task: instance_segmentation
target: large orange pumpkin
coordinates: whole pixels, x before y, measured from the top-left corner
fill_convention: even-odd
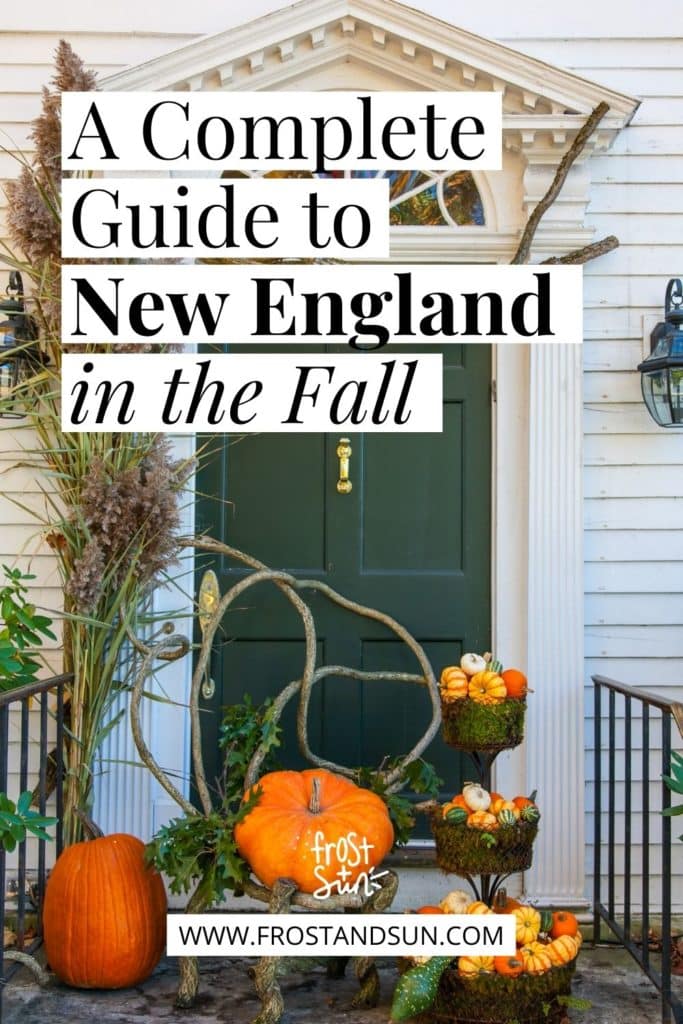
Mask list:
[[[267,774],[260,779],[258,785],[262,791],[257,803],[244,820],[235,827],[235,840],[240,853],[262,884],[271,887],[279,877],[291,878],[302,892],[311,893],[337,880],[350,887],[363,873],[380,864],[393,845],[394,831],[384,802],[375,794],[334,773],[319,769],[310,769],[302,772],[280,771]]]
[[[144,844],[136,837],[126,834],[113,834],[74,844],[62,851],[48,879],[43,912],[43,933],[48,963],[60,980],[73,987],[115,989],[136,986],[148,977],[158,962],[164,949],[166,932],[166,895],[162,879],[158,872],[144,863]]]

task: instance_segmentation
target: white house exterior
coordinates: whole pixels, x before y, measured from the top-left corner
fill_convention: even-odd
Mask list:
[[[499,0],[465,7],[442,0],[416,0],[414,9],[386,0],[307,0],[285,9],[265,0],[218,5],[202,0],[191,5],[121,2],[110,9],[76,0],[54,4],[34,0],[29,13],[14,6],[5,13],[0,66],[0,126],[18,150],[29,151],[28,124],[36,113],[56,42],[65,37],[108,89],[312,89],[495,89],[504,93],[504,171],[474,176],[486,209],[486,228],[394,230],[391,254],[410,261],[508,262],[528,213],[550,182],[559,159],[591,109],[603,99],[611,109],[538,232],[532,259],[561,254],[613,233],[621,247],[584,268],[585,329],[583,350],[559,346],[502,346],[493,359],[497,400],[493,410],[493,646],[510,662],[526,666],[534,687],[525,746],[498,761],[509,790],[542,789],[543,827],[525,889],[539,900],[587,908],[591,874],[593,728],[591,675],[595,672],[680,697],[683,692],[683,521],[683,436],[654,426],[642,402],[637,371],[650,329],[660,316],[667,279],[683,272],[683,25],[677,0],[654,0],[646,8],[630,0],[617,12],[582,0],[564,9],[523,0],[514,7]],[[104,826],[148,836],[175,811],[150,778],[135,768],[111,768],[98,787],[99,819]],[[4,562],[29,551],[39,576],[41,601],[55,609],[60,599],[49,551],[33,539],[34,528],[11,501],[11,493],[36,492],[23,470],[7,474],[0,498],[0,553]],[[177,709],[150,704],[147,723],[157,756],[166,767],[188,772],[187,726]],[[107,754],[122,761],[135,759],[126,731],[120,729]],[[1,458],[10,465],[18,442],[5,433]],[[16,173],[11,156],[0,153],[0,176]],[[171,682],[178,700],[187,693],[187,674]],[[656,781],[659,770],[655,746],[650,771]],[[674,868],[680,881],[683,865],[679,855]]]

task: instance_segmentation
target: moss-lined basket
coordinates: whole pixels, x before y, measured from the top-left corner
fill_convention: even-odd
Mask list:
[[[443,818],[438,810],[431,817],[431,826],[435,839],[437,861],[442,870],[462,876],[481,874],[505,875],[530,869],[532,862],[534,841],[538,831],[538,822],[517,821],[514,825],[502,826],[491,834],[468,827],[464,824],[454,824]]]
[[[427,1024],[433,1022],[448,1022],[454,1024],[557,1024],[565,1017],[565,1010],[558,997],[570,995],[572,978],[576,964],[576,959],[565,965],[559,966],[539,975],[524,974],[513,979],[496,973],[482,974],[474,978],[463,978],[455,968],[447,969],[442,976],[433,1009],[421,1015],[420,1020]]]
[[[447,702],[442,702],[442,735],[445,742],[452,747],[463,751],[493,754],[516,747],[523,741],[526,699],[507,698],[498,704],[486,705],[467,698]]]

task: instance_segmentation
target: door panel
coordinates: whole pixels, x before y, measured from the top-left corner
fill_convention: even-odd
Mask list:
[[[199,472],[198,528],[252,554],[274,568],[285,568],[299,576],[322,579],[347,597],[387,612],[408,628],[424,646],[437,674],[443,665],[457,660],[463,650],[483,650],[490,645],[490,346],[428,346],[444,353],[444,433],[351,435],[351,494],[337,494],[339,435],[261,435],[221,441],[221,449]],[[377,764],[412,747],[429,719],[429,701],[422,688],[405,684],[363,684],[332,677],[316,687],[309,726],[311,748],[328,758],[348,765]],[[218,691],[209,706],[216,711],[250,692],[256,701],[276,692],[300,674],[303,661],[302,627],[298,615],[276,587],[261,585],[247,591],[224,621],[224,639],[214,651],[213,672]],[[333,606],[319,594],[304,595],[314,613],[319,644],[319,661],[362,668],[416,671],[415,658],[386,628]],[[426,754],[445,779],[444,795],[452,793],[460,780],[460,758],[437,739]],[[198,572],[213,563],[224,591],[245,572],[244,567],[202,559]],[[286,738],[286,764],[299,766],[291,713]],[[205,729],[205,757],[208,764],[217,757],[214,726]]]
[[[224,506],[222,523],[226,541],[243,551],[253,553],[267,564],[284,568],[280,561],[284,555],[289,569],[296,572],[323,572],[325,563],[325,504],[326,498],[325,453],[326,440],[324,435],[260,434],[237,439],[221,453],[221,476],[230,482],[224,498],[230,503]],[[213,488],[222,486],[219,475],[210,473],[206,482]],[[216,523],[215,513],[208,512],[212,524]],[[213,489],[210,494],[221,493]]]
[[[461,570],[462,564],[462,531],[453,521],[454,515],[462,520],[462,425],[462,406],[458,403],[446,403],[444,409],[444,430],[443,434],[397,435],[371,435],[365,438],[364,483],[365,491],[361,524],[363,543],[361,568],[363,572],[444,572]],[[402,509],[400,517],[395,514],[398,506]]]

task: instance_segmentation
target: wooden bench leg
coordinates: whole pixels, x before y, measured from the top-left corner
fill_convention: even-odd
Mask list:
[[[182,1009],[188,1009],[194,1007],[199,988],[199,971],[197,957],[188,956],[179,958],[179,970],[180,978],[175,1001],[175,1007]],[[208,908],[206,902],[199,894],[199,886],[193,893],[186,907],[185,913],[199,913]]]
[[[380,996],[380,980],[374,958],[366,957],[357,957],[355,961],[355,969],[360,988],[354,997],[351,1004],[352,1008],[367,1007],[374,1007],[378,1004]]]
[[[331,980],[338,980],[344,978],[349,957],[334,957],[327,960],[326,970],[327,978]]]
[[[251,1024],[278,1024],[284,1010],[284,1000],[277,980],[281,957],[262,957],[250,972],[253,978],[256,992],[261,1002],[261,1011]],[[292,880],[280,878],[275,882],[269,904],[269,914],[289,913],[291,904],[291,899],[296,891],[296,885]]]
[[[175,1000],[175,1007],[182,1009],[188,1009],[193,1007],[195,1003],[199,987],[199,976],[198,963],[196,957],[181,957],[179,960],[179,968],[180,978]]]

